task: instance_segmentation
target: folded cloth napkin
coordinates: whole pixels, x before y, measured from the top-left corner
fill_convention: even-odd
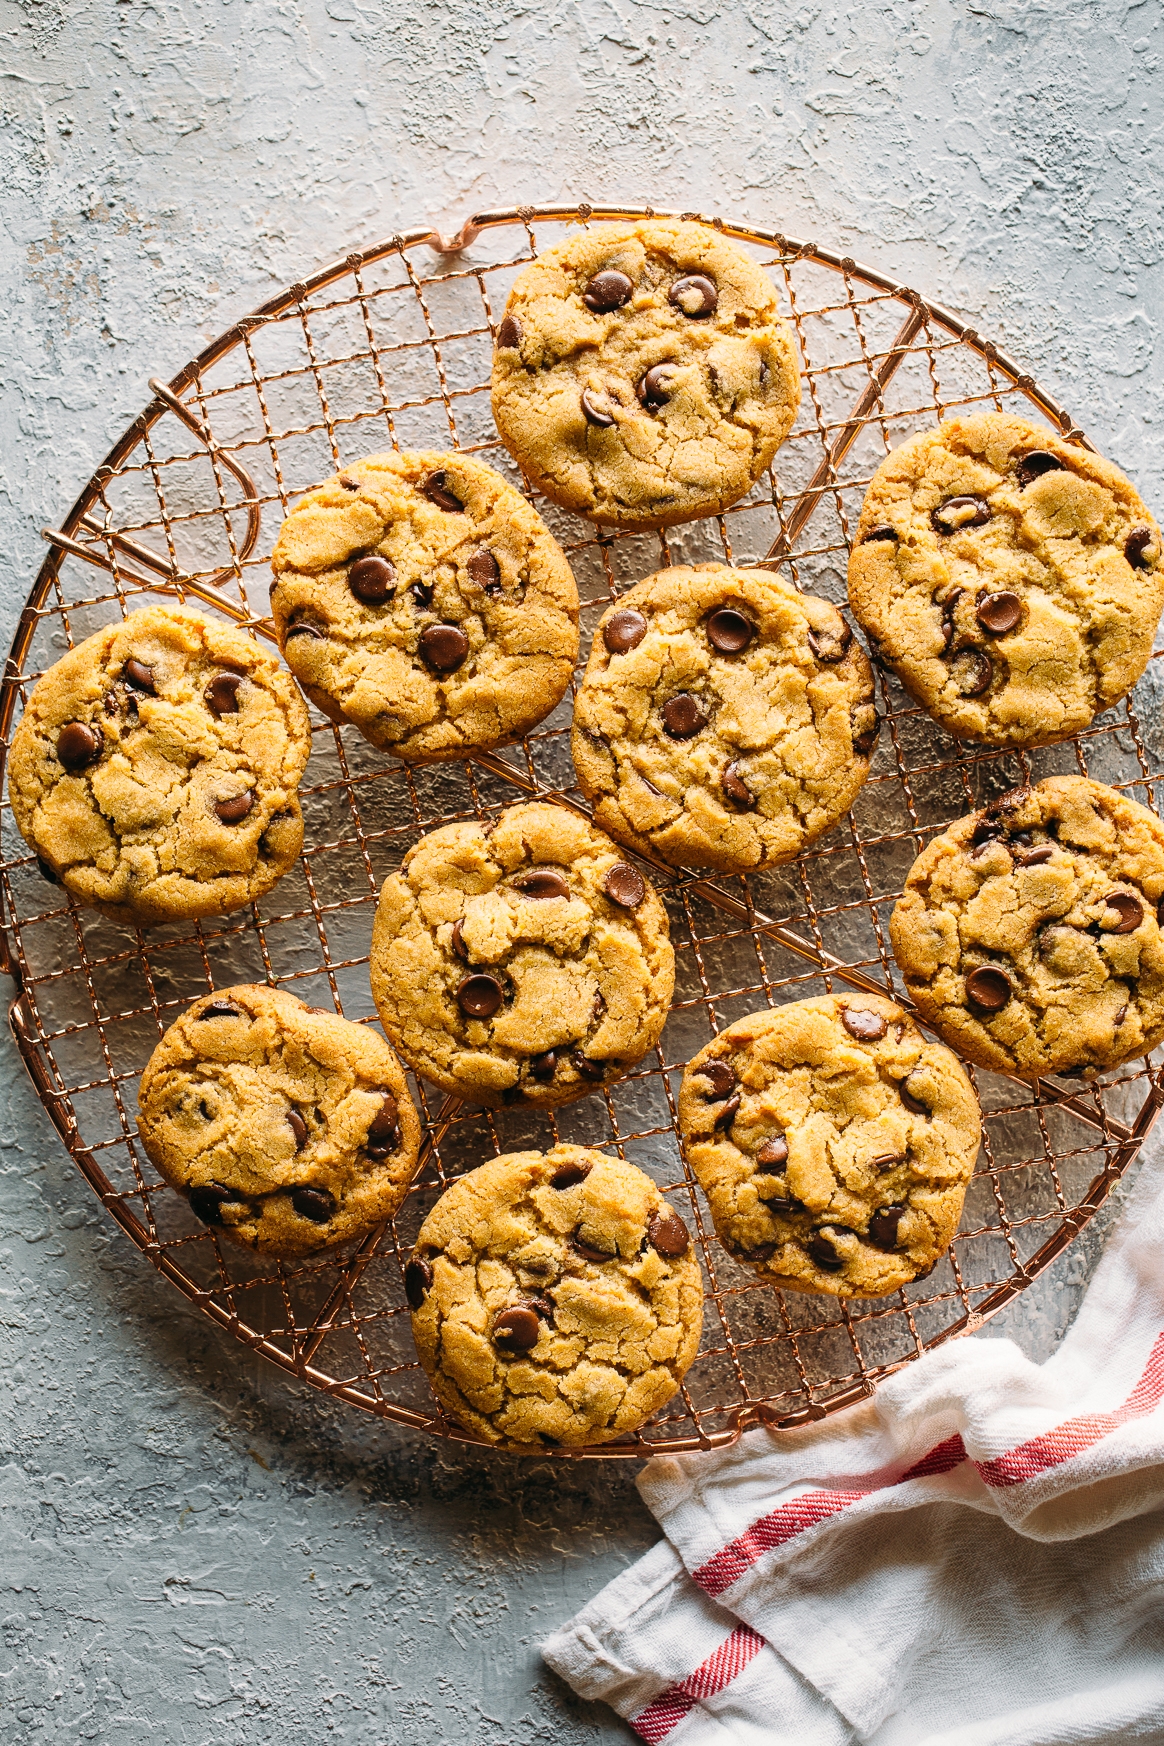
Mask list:
[[[649,1461],[637,1483],[667,1536],[543,1646],[544,1659],[582,1695],[612,1704],[645,1741],[687,1746],[797,1742],[797,1746],[1040,1746],[1117,1740],[1164,1741],[1164,1134],[1149,1142],[1136,1189],[1065,1340],[1048,1363],[1034,1365],[1008,1340],[974,1336],[939,1348],[881,1384],[872,1400],[797,1432],[750,1431],[732,1449]]]

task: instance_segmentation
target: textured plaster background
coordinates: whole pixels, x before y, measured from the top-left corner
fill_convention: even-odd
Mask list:
[[[1156,506],[1164,509],[1158,382],[1164,157],[1158,64],[1164,29],[1155,0],[878,0],[846,10],[759,0],[537,0],[157,0],[0,0],[0,357],[3,371],[0,634],[5,645],[43,550],[36,530],[61,515],[112,439],[145,401],[148,374],[168,376],[209,337],[282,284],[378,235],[431,218],[450,230],[476,206],[588,196],[735,212],[843,247],[956,307],[1033,367]],[[609,1713],[581,1706],[540,1667],[535,1641],[655,1538],[626,1469],[521,1466],[423,1444],[286,1385],[194,1316],[102,1216],[54,1136],[5,1037],[6,1109],[0,1122],[0,1736],[6,1741],[353,1743],[366,1746],[629,1740]],[[1106,1216],[1009,1316],[1004,1326],[1035,1356],[1054,1347],[1099,1249]]]

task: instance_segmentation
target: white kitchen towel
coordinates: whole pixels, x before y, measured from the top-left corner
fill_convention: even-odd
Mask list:
[[[667,1536],[543,1646],[544,1657],[583,1697],[605,1699],[648,1741],[687,1746],[797,1742],[797,1746],[1057,1746],[1061,1743],[1164,1740],[1164,1135],[1151,1141],[1134,1193],[1067,1336],[1049,1362],[1035,1366],[1010,1341],[979,1336],[940,1347],[882,1384],[871,1401],[798,1432],[751,1431],[730,1450],[650,1461],[638,1486]]]

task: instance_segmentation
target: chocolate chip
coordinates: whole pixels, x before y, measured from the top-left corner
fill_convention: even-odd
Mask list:
[[[360,486],[358,481],[346,475],[339,475],[339,482],[341,487],[350,492],[359,492]]]
[[[98,762],[103,752],[104,741],[100,730],[77,721],[65,723],[59,732],[56,749],[58,759],[65,769],[71,772],[80,772]]]
[[[528,1064],[530,1077],[541,1083],[548,1083],[552,1081],[555,1074],[557,1062],[556,1052],[552,1049],[531,1057]]]
[[[632,609],[621,609],[613,614],[603,627],[603,641],[608,651],[613,654],[627,652],[637,647],[645,635],[648,627],[646,617]]]
[[[409,592],[416,606],[423,610],[430,607],[434,596],[434,585],[417,582],[410,586]]]
[[[1013,989],[1010,979],[1005,972],[995,966],[986,965],[975,968],[965,977],[965,990],[968,1000],[982,1011],[993,1012],[1001,1010],[1012,997]]]
[[[463,919],[458,919],[452,926],[450,944],[455,955],[463,962],[468,962],[469,955],[463,939]]]
[[[203,701],[209,712],[216,718],[229,714],[238,713],[238,693],[241,682],[240,676],[227,672],[221,672],[209,681],[203,692]]]
[[[790,1153],[785,1135],[774,1135],[761,1144],[755,1155],[757,1164],[766,1167],[779,1166],[785,1164]]]
[[[473,1018],[486,1018],[495,1013],[502,1005],[504,993],[501,983],[493,976],[486,973],[474,973],[461,980],[456,992],[458,1004],[466,1015]]]
[[[533,868],[516,875],[512,882],[513,887],[528,899],[538,900],[570,897],[570,888],[564,876],[554,868]]]
[[[351,567],[348,574],[348,585],[352,594],[363,603],[371,605],[379,604],[390,598],[394,594],[397,578],[395,568],[391,561],[377,554],[373,554],[358,559]]]
[[[208,1020],[221,1017],[230,1017],[241,1016],[241,1009],[238,1005],[226,998],[220,997],[212,1000],[196,1014],[198,1021]]]
[[[422,493],[438,507],[448,512],[459,513],[464,509],[463,503],[453,490],[451,477],[446,470],[437,470],[427,476],[421,486]]]
[[[587,284],[582,295],[583,302],[594,314],[607,313],[625,305],[634,292],[634,284],[627,275],[616,269],[606,269],[594,275]]]
[[[721,787],[726,797],[735,804],[745,809],[755,808],[756,802],[755,798],[740,776],[738,764],[734,762],[726,767],[721,776]]]
[[[689,693],[679,693],[667,701],[662,708],[661,713],[666,733],[673,739],[682,741],[694,737],[706,724],[706,717],[699,701]]]
[[[931,523],[939,534],[949,534],[966,527],[976,527],[984,525],[991,520],[991,512],[988,506],[981,498],[971,495],[960,495],[946,499],[931,512]]]
[[[469,641],[464,632],[456,625],[441,623],[426,627],[419,639],[419,650],[426,663],[438,674],[449,674],[461,667],[469,652]]]
[[[137,691],[150,695],[157,695],[154,671],[133,657],[123,665],[123,679]]]
[[[993,664],[989,656],[983,651],[967,650],[959,653],[952,667],[952,674],[962,696],[978,696],[987,691],[993,679]]]
[[[49,863],[41,857],[36,857],[36,864],[41,877],[52,885],[60,885],[60,879]]]
[[[327,1223],[332,1217],[336,1209],[336,1201],[334,1195],[326,1189],[305,1185],[292,1190],[290,1196],[292,1207],[299,1216],[317,1224]]]
[[[624,862],[617,862],[607,871],[602,883],[602,889],[607,898],[620,907],[632,911],[637,909],[645,899],[646,891],[645,881],[634,866]]]
[[[856,706],[852,711],[850,723],[853,749],[862,756],[869,756],[877,742],[880,730],[880,721],[873,706],[868,704]]]
[[[1022,619],[1022,603],[1017,595],[1009,591],[1001,591],[996,593],[988,593],[979,597],[976,607],[976,616],[979,623],[992,635],[1002,635],[1015,629]]]
[[[869,1161],[870,1167],[876,1170],[879,1174],[884,1173],[904,1161],[904,1155],[896,1153],[877,1155]]]
[[[592,1013],[595,1021],[600,1021],[604,1015],[606,1010],[606,1003],[601,991],[596,991],[592,1005]]]
[[[895,528],[887,524],[883,524],[873,528],[863,536],[861,543],[866,543],[884,541],[898,543],[900,536]]]
[[[684,1222],[674,1211],[664,1208],[652,1216],[647,1225],[647,1237],[652,1247],[661,1255],[668,1258],[678,1257],[686,1253],[690,1245],[690,1235]]]
[[[606,1065],[604,1061],[592,1059],[586,1056],[579,1050],[574,1052],[571,1057],[572,1064],[581,1079],[594,1083],[601,1082],[605,1077]]]
[[[589,424],[598,428],[610,428],[616,423],[615,416],[608,401],[599,397],[594,390],[588,388],[583,390],[580,396],[580,406],[586,420]]]
[[[779,1245],[775,1243],[759,1244],[751,1249],[740,1248],[739,1252],[750,1262],[758,1264],[770,1260]]]
[[[708,640],[716,651],[722,654],[733,655],[740,653],[748,646],[755,634],[755,626],[740,612],[724,607],[713,612],[706,621],[705,628]]]
[[[587,1162],[575,1162],[559,1166],[550,1179],[550,1186],[556,1190],[563,1191],[584,1181],[592,1169],[592,1165]]]
[[[885,1252],[891,1252],[897,1247],[898,1237],[898,1229],[901,1218],[907,1209],[904,1205],[892,1205],[878,1210],[870,1219],[867,1233],[870,1244]]]
[[[1164,929],[1164,895],[1158,901],[1156,909],[1156,914],[1158,926]]]
[[[997,819],[983,818],[976,823],[971,834],[971,844],[973,848],[980,849],[999,838],[1005,834],[1005,828]]]
[[[805,1204],[793,1197],[777,1194],[766,1195],[761,1193],[760,1197],[771,1213],[777,1216],[789,1217],[806,1211]]]
[[[481,547],[468,560],[467,571],[471,580],[488,594],[493,594],[501,591],[501,570],[496,556],[487,548]]]
[[[702,319],[714,314],[718,303],[718,290],[713,280],[702,274],[688,274],[675,281],[668,294],[668,301],[690,319]]]
[[[285,640],[289,641],[296,637],[305,636],[318,640],[324,640],[324,632],[316,626],[305,620],[297,620],[290,625],[286,633]]]
[[[544,1296],[535,1296],[527,1299],[526,1302],[530,1308],[534,1310],[540,1318],[552,1322],[555,1311],[555,1307],[552,1301]]]
[[[736,1093],[720,1108],[715,1117],[713,1125],[713,1132],[729,1128],[740,1108],[741,1098],[740,1094]]]
[[[209,1226],[218,1226],[222,1224],[221,1209],[223,1205],[240,1198],[234,1190],[219,1183],[211,1183],[194,1187],[189,1190],[188,1200],[192,1210],[201,1222]]]
[[[817,659],[822,662],[832,664],[842,659],[852,640],[852,630],[842,618],[839,630],[809,630],[807,638],[810,648]]]
[[[296,1153],[301,1151],[306,1143],[308,1136],[308,1129],[305,1120],[296,1110],[290,1110],[287,1116],[287,1122],[294,1136]]]
[[[887,1022],[883,1016],[874,1010],[846,1006],[841,1009],[841,1020],[844,1027],[853,1038],[862,1041],[877,1041],[886,1035]]]
[[[106,693],[103,699],[103,708],[106,715],[111,717],[117,714],[118,708],[118,698],[116,692],[111,691]]]
[[[704,1094],[712,1102],[729,1096],[738,1084],[737,1076],[730,1062],[722,1059],[712,1059],[701,1066],[698,1070],[701,1077],[706,1080],[709,1088]]]
[[[1135,569],[1146,570],[1154,568],[1160,557],[1160,543],[1154,528],[1141,524],[1132,530],[1125,543],[1125,556],[1129,564]]]
[[[515,1306],[500,1312],[494,1319],[492,1330],[494,1340],[503,1342],[508,1348],[520,1351],[528,1351],[536,1345],[540,1334],[540,1322],[537,1314],[531,1307]]]
[[[1138,899],[1129,893],[1109,893],[1104,900],[1107,908],[1115,912],[1120,918],[1117,925],[1109,931],[1119,934],[1125,934],[1135,931],[1143,920],[1144,906]]]
[[[1042,864],[1049,860],[1054,854],[1054,846],[1051,842],[1012,851],[1016,863],[1024,867]]]
[[[396,1097],[391,1093],[384,1093],[379,1110],[369,1126],[365,1140],[365,1149],[370,1157],[377,1160],[385,1158],[400,1146],[399,1109]]]
[[[498,328],[496,342],[498,347],[514,349],[519,348],[522,340],[522,331],[518,320],[511,314],[506,314]]]
[[[924,1116],[928,1118],[931,1113],[930,1107],[907,1089],[910,1075],[898,1085],[900,1099],[904,1106],[912,1113]]]
[[[1050,452],[1035,450],[1020,458],[1016,471],[1016,476],[1020,489],[1025,488],[1036,478],[1054,470],[1064,470],[1064,463]]]
[[[640,403],[644,408],[657,408],[667,403],[673,391],[676,372],[674,366],[666,363],[661,363],[650,368],[636,386],[636,393]]]
[[[1116,1013],[1113,1018],[1113,1028],[1118,1029],[1123,1022],[1128,1012],[1128,1003],[1125,1002]]]
[[[580,1239],[579,1233],[581,1226],[575,1229],[571,1239],[571,1243],[574,1249],[585,1258],[600,1264],[615,1258],[614,1254],[586,1243]]]
[[[431,1264],[423,1258],[412,1257],[406,1265],[404,1271],[404,1288],[407,1301],[412,1310],[419,1310],[429,1289],[432,1285],[434,1276]]]
[[[824,1271],[835,1274],[844,1268],[844,1258],[836,1249],[825,1232],[819,1230],[806,1245],[807,1252],[816,1265]]]
[[[256,803],[256,795],[254,790],[247,790],[240,794],[220,800],[214,803],[213,809],[219,820],[225,824],[232,825],[242,821],[251,811]]]
[[[941,601],[943,650],[948,651],[953,643],[955,635],[955,627],[954,616],[958,602],[963,598],[966,591],[961,589],[954,589]]]

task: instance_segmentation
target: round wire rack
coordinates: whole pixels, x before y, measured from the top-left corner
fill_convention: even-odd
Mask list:
[[[721,1028],[749,1011],[850,985],[906,1000],[888,945],[886,922],[912,861],[936,830],[1020,781],[1080,770],[1157,809],[1164,772],[1160,660],[1155,656],[1134,695],[1072,741],[1024,754],[997,753],[950,738],[881,670],[882,735],[871,773],[849,817],[792,865],[759,876],[709,878],[647,863],[668,908],[678,970],[674,1004],[658,1050],[625,1079],[558,1112],[484,1111],[414,1086],[427,1131],[415,1182],[397,1217],[357,1246],[280,1264],[222,1242],[149,1167],[136,1136],[136,1081],[164,1029],[194,997],[243,980],[271,982],[358,1021],[375,1022],[366,966],[378,887],[421,834],[451,820],[488,816],[532,793],[581,808],[569,756],[571,696],[521,745],[462,761],[407,767],[313,712],[313,751],[301,790],[307,838],[299,863],[262,903],[222,918],[140,932],[76,906],[41,876],[4,803],[0,808],[3,966],[17,982],[11,1026],[42,1100],[87,1182],[149,1260],[206,1315],[284,1370],[361,1409],[438,1435],[472,1441],[440,1412],[414,1354],[402,1273],[419,1222],[450,1179],[497,1153],[566,1141],[614,1151],[650,1173],[697,1234],[707,1293],[703,1347],[680,1392],[634,1439],[554,1456],[637,1456],[725,1445],[758,1422],[785,1429],[821,1417],[872,1392],[877,1380],[939,1343],[982,1326],[1069,1245],[1134,1157],[1164,1098],[1160,1067],[1145,1059],[1094,1081],[1023,1082],[971,1069],[986,1118],[982,1153],[952,1249],[928,1278],[886,1300],[846,1301],[775,1292],[721,1248],[676,1138],[676,1090],[685,1062]],[[51,544],[18,625],[0,694],[0,755],[38,674],[96,628],[161,596],[202,604],[267,638],[268,555],[281,520],[304,492],[345,464],[392,445],[476,452],[528,493],[569,555],[583,604],[583,660],[599,614],[627,585],[668,564],[715,560],[777,568],[797,585],[844,604],[849,535],[873,469],[908,434],[960,409],[1020,409],[1087,443],[1074,421],[1012,359],[915,292],[814,244],[709,218],[768,269],[800,348],[804,389],[799,417],[770,474],[725,514],[644,536],[593,525],[531,494],[492,426],[489,380],[495,328],[516,272],[569,225],[653,216],[645,210],[580,206],[481,213],[449,240],[428,229],[408,231],[328,266],[239,321],[154,394],[84,489]]]

